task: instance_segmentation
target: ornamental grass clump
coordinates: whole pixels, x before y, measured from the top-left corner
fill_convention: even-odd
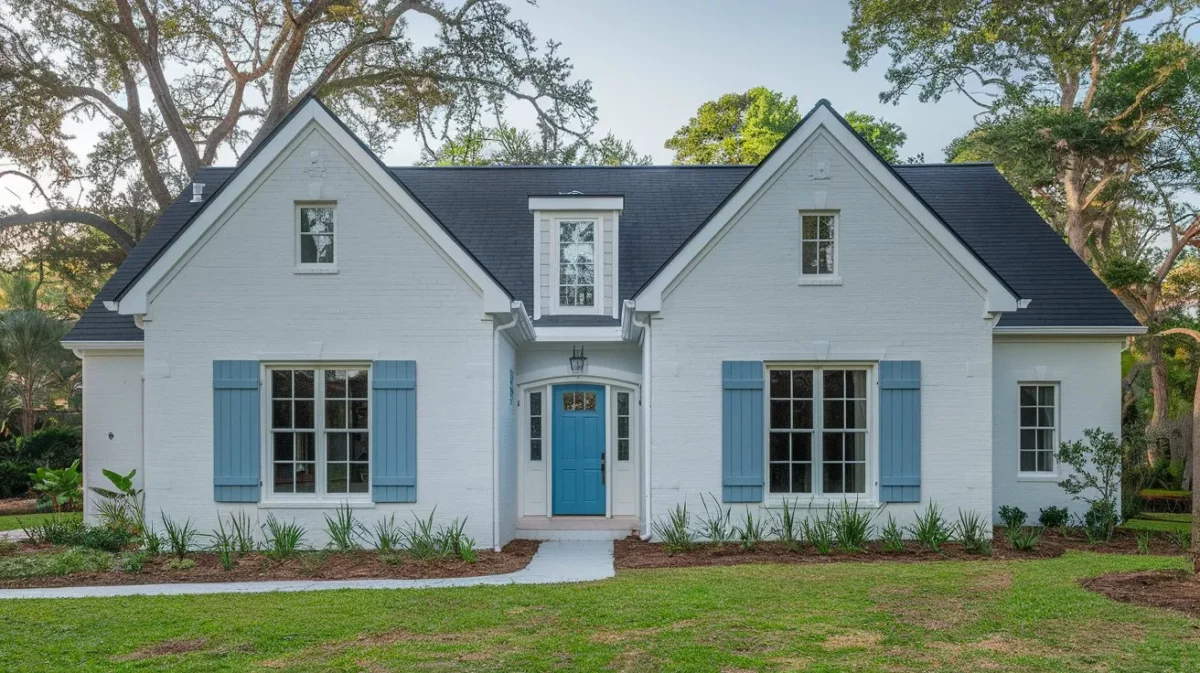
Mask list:
[[[394,513],[386,519],[377,520],[373,528],[373,540],[376,548],[381,554],[390,555],[400,551],[403,547],[405,538],[403,530],[396,524]]]
[[[953,529],[944,518],[939,507],[931,501],[924,512],[917,514],[916,522],[908,527],[913,539],[922,545],[937,553],[941,553],[941,547],[953,537]]]
[[[1036,546],[1040,540],[1044,530],[1044,527],[1029,526],[1031,527],[1009,528],[1005,530],[1005,537],[1014,549],[1020,551],[1032,551]]]
[[[328,514],[324,515],[326,523],[326,531],[330,540],[329,547],[337,551],[350,551],[359,548],[359,541],[364,537],[365,532],[362,526],[355,518],[349,503],[343,502],[338,507],[332,517]]]
[[[190,518],[178,523],[160,511],[160,515],[165,529],[167,542],[171,552],[177,559],[182,559],[195,547],[195,541],[199,534],[194,527]]]
[[[687,510],[686,503],[681,503],[669,510],[667,521],[656,521],[652,526],[653,536],[662,541],[665,549],[670,553],[685,552],[690,550],[694,545],[694,538],[690,528],[690,516]]]
[[[805,520],[802,527],[804,537],[816,550],[819,554],[826,555],[832,553],[835,536],[833,523],[827,512],[826,517],[811,517]]]
[[[902,531],[893,516],[889,513],[887,522],[881,530],[882,547],[884,551],[893,552],[899,552],[904,550],[904,541]]]
[[[1137,549],[1138,554],[1145,555],[1149,553],[1150,545],[1153,534],[1149,531],[1137,531],[1135,534]]]
[[[745,519],[742,526],[737,528],[737,536],[743,550],[752,552],[757,550],[760,543],[764,540],[765,536],[763,521],[762,517],[755,518],[751,509],[745,510]]]
[[[990,524],[984,516],[974,511],[964,511],[959,509],[958,531],[965,551],[990,557],[992,553],[991,528]]]
[[[866,549],[867,542],[872,534],[872,527],[871,523],[874,517],[874,513],[865,509],[860,509],[857,501],[852,505],[844,500],[841,506],[835,508],[831,507],[827,513],[827,519],[832,522],[835,540],[837,547],[847,552],[860,552]]]
[[[784,499],[780,511],[774,515],[774,521],[771,533],[782,542],[789,551],[799,551],[804,542],[804,535],[803,522],[797,518],[797,507]]]
[[[289,523],[285,523],[270,513],[264,526],[265,540],[265,555],[276,560],[280,560],[292,557],[299,549],[306,535],[305,529],[293,521]]]
[[[715,495],[709,495],[712,501],[711,509],[705,496],[701,496],[702,504],[704,508],[704,514],[699,523],[699,537],[717,545],[724,545],[732,540],[734,533],[734,528],[731,522],[731,509],[727,507],[722,507]]]

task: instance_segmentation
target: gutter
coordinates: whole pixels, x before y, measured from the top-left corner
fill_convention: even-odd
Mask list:
[[[1135,336],[1147,334],[1147,327],[1138,325],[1122,327],[1116,326],[1059,326],[998,326],[993,328],[992,334],[1045,336],[1049,335],[1110,336]]]
[[[501,333],[517,327],[517,334],[524,340],[533,340],[534,336],[532,323],[521,301],[514,301],[511,305],[510,320],[495,327],[493,337],[493,357],[492,366],[493,393],[497,398],[493,400],[492,415],[493,454],[492,459],[493,505],[493,552],[500,552],[499,535],[500,479],[499,474],[500,446],[500,434],[498,418],[500,383],[498,378],[499,342]]]

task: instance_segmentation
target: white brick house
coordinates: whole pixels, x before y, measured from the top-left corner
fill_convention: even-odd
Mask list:
[[[990,165],[888,166],[822,101],[759,167],[642,167],[386,168],[319,101],[305,100],[238,168],[204,168],[110,281],[64,343],[83,357],[85,485],[100,485],[102,469],[137,470],[150,509],[209,528],[223,512],[274,513],[319,531],[330,508],[349,502],[363,521],[427,514],[463,518],[478,544],[497,547],[514,538],[643,534],[674,505],[711,495],[740,509],[855,501],[907,523],[924,503],[991,514],[1001,505],[1067,505],[1052,447],[1092,426],[1119,431],[1119,355],[1127,336],[1145,331]]]

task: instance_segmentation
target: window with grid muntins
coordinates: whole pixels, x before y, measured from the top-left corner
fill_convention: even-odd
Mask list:
[[[366,494],[369,489],[370,453],[368,371],[364,368],[301,368],[291,369],[273,368],[270,372],[271,402],[271,434],[272,492],[276,494],[336,495],[341,494]]]
[[[595,305],[596,241],[596,222],[591,220],[564,220],[559,222],[559,305],[565,307],[591,307]]]
[[[861,494],[866,492],[867,414],[866,371],[852,369],[789,368],[769,370],[769,396],[768,483],[770,493],[791,494]]]
[[[529,397],[530,403],[530,461],[542,461],[543,435],[543,392],[531,392]]]
[[[1055,468],[1054,461],[1057,427],[1057,387],[1052,384],[1021,384],[1019,391],[1019,471],[1027,473],[1053,473]]]
[[[335,261],[335,210],[333,206],[304,206],[299,208],[299,262],[303,265],[333,265]]]
[[[630,394],[626,392],[618,392],[616,413],[617,423],[617,461],[628,461],[630,457],[630,432]]]
[[[801,274],[806,275],[834,275],[836,271],[836,214],[803,214],[801,226]]]

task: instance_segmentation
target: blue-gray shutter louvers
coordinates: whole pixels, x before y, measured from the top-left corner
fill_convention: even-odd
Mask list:
[[[761,502],[763,498],[764,474],[764,383],[762,361],[724,361],[722,365],[722,491],[724,502]]]
[[[260,498],[260,418],[261,414],[259,362],[251,360],[213,361],[213,442],[214,498],[216,502],[257,502]]]
[[[880,420],[880,500],[884,502],[919,502],[921,478],[921,401],[919,361],[882,361],[880,365],[879,388]]]
[[[416,394],[416,361],[375,361],[372,370],[372,451],[371,466],[373,501],[378,502],[416,502],[417,447]]]

